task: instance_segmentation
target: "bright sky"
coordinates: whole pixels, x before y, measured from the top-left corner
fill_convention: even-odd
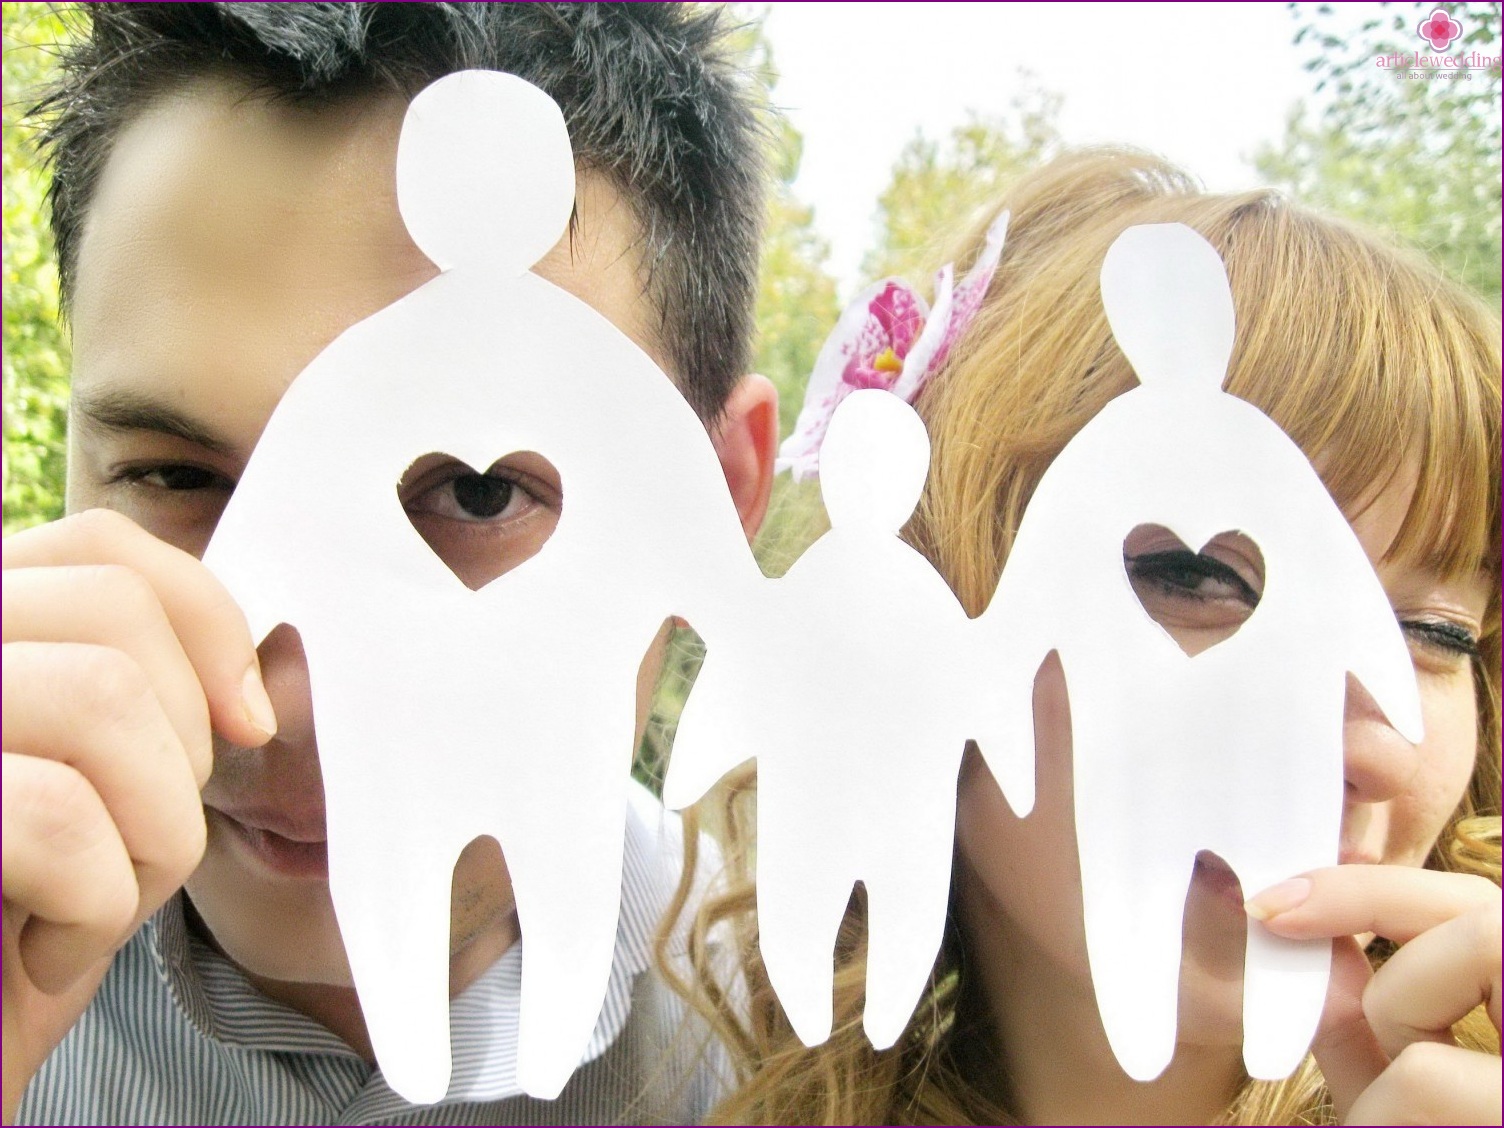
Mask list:
[[[1032,72],[1040,86],[1065,96],[1059,125],[1068,143],[1118,142],[1158,151],[1202,178],[1212,190],[1231,190],[1256,182],[1250,159],[1260,143],[1279,139],[1290,106],[1312,90],[1313,79],[1301,69],[1307,50],[1291,43],[1297,24],[1284,3],[773,3],[765,27],[782,78],[774,94],[806,141],[796,193],[814,207],[816,225],[833,246],[830,266],[847,294],[863,281],[857,275],[861,257],[873,239],[876,202],[902,145],[918,130],[939,139],[964,120],[968,109],[1001,114],[1019,89],[1018,68]]]

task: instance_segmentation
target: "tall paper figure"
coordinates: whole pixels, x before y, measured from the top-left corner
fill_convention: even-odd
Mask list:
[[[905,402],[883,389],[851,392],[835,410],[820,449],[820,482],[832,527],[778,580],[766,580],[740,600],[721,607],[707,623],[708,654],[680,720],[663,798],[671,808],[691,804],[725,772],[754,756],[758,761],[757,906],[761,953],[769,978],[797,1034],[809,1046],[826,1040],[832,1025],[833,952],[837,931],[855,882],[864,882],[868,909],[867,996],[863,1027],[879,1049],[897,1041],[921,995],[943,938],[952,857],[957,775],[967,739],[976,738],[984,751],[1005,746],[989,739],[992,665],[976,649],[981,636],[941,576],[897,535],[920,496],[929,464],[929,444],[922,422]],[[988,760],[1016,811],[1026,813],[1033,803],[1033,748],[1016,746]]]
[[[1120,1064],[1136,1079],[1158,1076],[1174,1054],[1183,908],[1197,851],[1211,850],[1225,860],[1250,892],[1337,859],[1343,803],[1343,717],[1348,672],[1362,682],[1396,728],[1413,742],[1422,736],[1418,695],[1408,653],[1388,600],[1353,531],[1300,449],[1261,411],[1221,390],[1234,340],[1234,311],[1224,269],[1214,249],[1189,227],[1173,224],[1130,228],[1111,247],[1101,271],[1102,298],[1114,335],[1142,384],[1112,401],[1066,446],[1044,475],[1026,511],[996,595],[983,619],[1005,661],[996,670],[1016,746],[1033,748],[1031,689],[1042,659],[1058,650],[1068,689],[1074,754],[1074,804],[1090,965],[1105,1029]],[[1145,523],[1167,527],[1194,551],[1224,531],[1241,531],[1261,548],[1267,572],[1261,601],[1234,636],[1190,658],[1140,605],[1124,569],[1124,537]],[[1284,940],[1249,922],[1244,987],[1244,1058],[1252,1077],[1282,1078],[1300,1062],[1320,1017],[1330,965],[1330,943]]]
[[[406,116],[397,159],[398,202],[409,233],[444,273],[341,335],[294,382],[273,414],[205,557],[245,610],[258,639],[284,621],[300,631],[307,656],[326,794],[331,895],[376,1055],[392,1088],[412,1102],[438,1101],[449,1083],[449,906],[453,862],[467,843],[485,833],[499,840],[511,874],[523,943],[518,1084],[532,1096],[554,1097],[580,1060],[600,1014],[617,928],[627,780],[634,748],[636,671],[667,615],[692,612],[727,577],[757,573],[706,430],[671,382],[638,347],[586,304],[528,271],[563,235],[575,197],[573,159],[560,109],[542,92],[511,75],[474,71],[447,76],[416,96]],[[412,529],[396,495],[396,482],[419,455],[443,451],[481,472],[509,452],[539,452],[562,474],[564,507],[556,532],[536,556],[477,592],[466,589]],[[338,504],[308,506],[308,483],[338,483]]]

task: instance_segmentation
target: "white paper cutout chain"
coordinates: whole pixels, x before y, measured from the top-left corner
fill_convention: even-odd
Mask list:
[[[971,623],[939,576],[895,535],[923,485],[929,446],[911,410],[883,392],[854,393],[835,414],[822,456],[822,483],[834,527],[781,581],[765,580],[752,561],[705,428],[653,362],[591,308],[527,271],[561,236],[573,198],[573,167],[561,113],[545,95],[513,76],[462,71],[413,99],[398,152],[399,205],[410,233],[445,273],[341,335],[294,382],[269,422],[205,557],[244,608],[258,639],[284,621],[303,633],[329,814],[330,889],[376,1054],[392,1088],[414,1102],[439,1100],[448,1085],[449,888],[454,858],[480,833],[499,839],[512,875],[524,944],[519,1085],[534,1096],[556,1095],[579,1060],[600,1011],[616,931],[626,782],[633,750],[635,672],[665,616],[684,615],[707,640],[707,665],[687,704],[666,790],[671,803],[687,802],[739,761],[760,758],[759,907],[768,969],[801,1038],[828,1034],[833,931],[854,880],[866,882],[872,914],[866,1029],[879,1046],[896,1039],[922,990],[944,926],[958,757],[972,737],[1020,814],[1033,805],[1032,679],[1046,653],[1059,649],[1071,692],[1088,943],[1105,1021],[1120,1059],[1133,1076],[1153,1076],[1172,1050],[1181,904],[1194,852],[1214,848],[1254,887],[1336,859],[1344,674],[1352,669],[1406,736],[1420,735],[1415,686],[1397,624],[1355,537],[1300,451],[1258,410],[1219,391],[1232,341],[1231,298],[1216,253],[1185,227],[1129,230],[1104,265],[1103,291],[1114,331],[1145,385],[1112,402],[1064,451],[1040,484],[989,612]],[[567,500],[557,531],[535,558],[473,593],[415,535],[393,486],[416,456],[442,450],[477,468],[526,449],[559,467]],[[1123,534],[1144,522],[1168,525],[1193,546],[1228,528],[1253,535],[1269,562],[1265,600],[1235,639],[1189,660],[1140,608],[1122,570]],[[1254,1075],[1273,1076],[1300,1058],[1321,1000],[1328,946],[1281,942],[1250,928],[1247,1056]],[[306,509],[307,480],[345,482],[340,508]]]

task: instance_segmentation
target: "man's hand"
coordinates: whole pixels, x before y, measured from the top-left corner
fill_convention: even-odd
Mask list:
[[[1501,898],[1499,888],[1483,878],[1400,866],[1348,865],[1318,870],[1252,898],[1249,910],[1277,934],[1293,938],[1337,937],[1327,1009],[1313,1049],[1344,1124],[1499,1124],[1501,1115],[1500,1059],[1456,1046],[1449,1027],[1483,1003],[1496,1031],[1501,1026]],[[1374,974],[1354,936],[1373,933],[1404,945]]]
[[[241,746],[258,746],[271,737],[276,724],[244,617],[220,583],[193,557],[154,538],[120,515],[101,509],[10,537],[3,542],[3,699],[4,1113],[8,1124],[32,1075],[88,1006],[118,948],[191,875],[204,850],[205,825],[198,793],[212,771],[211,728]]]

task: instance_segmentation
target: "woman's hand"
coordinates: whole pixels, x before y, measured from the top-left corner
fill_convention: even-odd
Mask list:
[[[1389,865],[1347,865],[1318,870],[1272,888],[1249,900],[1248,912],[1276,934],[1296,939],[1336,937],[1331,992],[1313,1051],[1324,1074],[1341,1121],[1359,1124],[1499,1124],[1501,1119],[1500,1058],[1457,1047],[1449,1027],[1483,1003],[1496,1031],[1501,1027],[1501,894],[1486,878]],[[1371,971],[1359,945],[1373,933],[1403,945],[1376,973]]]
[[[153,538],[122,516],[97,510],[7,538],[3,546],[3,658],[4,1118],[8,1124],[32,1075],[89,1004],[117,948],[193,873],[204,848],[205,827],[199,792],[212,768],[211,728],[244,745],[262,745],[276,728],[245,619],[221,584],[192,556]]]

